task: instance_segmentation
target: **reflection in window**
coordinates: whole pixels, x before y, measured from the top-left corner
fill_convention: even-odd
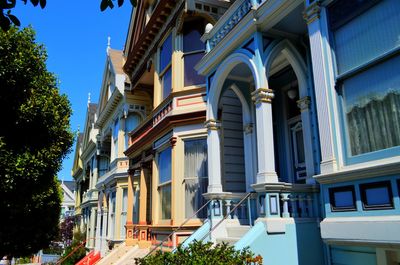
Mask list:
[[[338,77],[337,84],[343,105],[343,120],[347,136],[347,151],[350,156],[358,155],[400,146],[400,77],[397,70],[400,66],[400,57],[397,51],[400,46],[399,38],[400,28],[400,1],[395,0],[379,1],[352,1],[340,0],[329,7],[329,17],[334,43],[336,65]]]
[[[159,180],[158,187],[160,198],[161,219],[171,219],[171,173],[172,175],[171,168],[171,147],[168,147],[159,153],[158,160]]]

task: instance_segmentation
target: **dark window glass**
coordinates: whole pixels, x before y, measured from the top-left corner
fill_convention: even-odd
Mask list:
[[[196,19],[194,20],[185,22],[182,32],[183,33],[184,71],[184,86],[199,85],[205,83],[205,78],[197,73],[194,67],[200,60],[204,56],[205,44],[201,41],[201,37],[204,31],[205,23],[204,19]]]
[[[171,66],[164,74],[162,77],[162,94],[164,100],[171,92],[172,86],[172,73]]]
[[[340,211],[355,211],[357,207],[356,206],[355,193],[354,186],[350,186],[338,187],[329,189],[329,193],[331,208],[331,210],[335,212]]]
[[[198,74],[194,67],[200,60],[203,57],[204,53],[202,52],[200,53],[195,53],[184,55],[184,85],[187,86],[199,84],[204,84],[205,82],[205,77]]]
[[[170,64],[172,55],[172,38],[170,33],[169,35],[165,40],[163,44],[160,48],[160,72],[161,72]]]
[[[364,209],[366,210],[370,210],[389,209],[393,208],[393,203],[391,185],[390,181],[384,181],[382,182],[378,182],[363,184],[360,185],[361,197]]]
[[[200,40],[202,33],[197,29],[192,29],[192,30],[185,32],[184,31],[183,40],[183,50],[185,53],[188,52],[202,50],[206,49],[205,48],[205,44]]]

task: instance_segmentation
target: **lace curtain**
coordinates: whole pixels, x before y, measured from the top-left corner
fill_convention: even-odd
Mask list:
[[[207,148],[205,139],[195,140],[185,141],[185,156],[184,167],[185,189],[185,214],[187,218],[193,215],[205,202],[202,194],[207,192],[208,181],[207,166]],[[198,218],[205,218],[207,214],[207,210],[205,209],[200,212],[197,215]]]

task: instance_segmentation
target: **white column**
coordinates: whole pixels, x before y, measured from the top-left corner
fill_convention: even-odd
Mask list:
[[[255,183],[255,179],[253,165],[254,165],[253,160],[253,125],[252,123],[248,123],[243,126],[244,134],[244,150],[245,164],[246,186],[246,191],[249,192],[252,190],[251,185]]]
[[[104,255],[107,249],[107,241],[106,243],[108,224],[108,211],[106,206],[105,208],[103,204],[102,216],[103,215],[102,233],[101,238],[101,252],[102,256]]]
[[[309,96],[301,98],[297,101],[297,105],[301,112],[302,127],[303,133],[303,138],[305,154],[306,171],[307,177],[306,182],[309,184],[315,183],[315,180],[311,177],[315,174],[314,163],[314,156],[312,138],[312,128],[311,124],[310,105],[311,101]]]
[[[98,207],[97,214],[96,230],[95,243],[95,249],[97,252],[101,250],[101,241],[100,228],[102,224],[101,223],[101,210],[102,206],[100,202]],[[99,196],[99,200],[101,203],[102,196]]]
[[[272,107],[271,103],[274,96],[273,90],[264,88],[259,88],[252,93],[252,100],[254,101],[256,108],[256,123],[257,145],[258,167],[257,180],[257,184],[262,183],[271,183],[278,182],[278,177],[276,173],[275,166],[274,141],[273,130]]]
[[[305,14],[305,18],[307,22],[310,42],[310,46],[314,84],[319,128],[319,134],[321,150],[321,173],[327,173],[335,171],[336,167],[336,159],[334,153],[333,130],[331,125],[332,123],[330,109],[329,90],[330,86],[329,81],[331,76],[326,67],[328,64],[329,59],[324,55],[324,37],[322,32],[326,31],[322,24],[320,17],[321,10],[319,1],[315,1],[314,3],[307,7]]]
[[[90,236],[89,243],[89,247],[92,248],[94,247],[94,240],[93,238],[95,237],[96,219],[96,213],[97,209],[96,207],[92,207],[91,211],[90,220],[90,233],[89,238]]]
[[[218,193],[222,192],[221,175],[221,162],[220,139],[220,135],[219,131],[221,124],[217,121],[211,119],[205,122],[205,126],[208,131],[207,144],[208,166],[208,176],[209,178],[208,193]]]

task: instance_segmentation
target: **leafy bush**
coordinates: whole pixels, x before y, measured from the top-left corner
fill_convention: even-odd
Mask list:
[[[173,252],[165,252],[157,251],[154,255],[150,255],[144,258],[140,258],[136,259],[136,265],[175,265],[177,264],[182,265],[232,265],[255,264],[262,264],[262,258],[260,255],[256,256],[249,249],[237,250],[225,243],[213,245],[213,243],[209,242],[205,243],[201,242],[195,241],[186,248],[179,247]]]
[[[79,231],[74,234],[74,238],[71,244],[65,250],[64,255],[59,259],[62,260],[66,257],[80,245],[83,243],[86,238],[86,237],[85,233],[82,233]],[[65,260],[62,263],[62,265],[73,265],[75,264],[84,257],[86,256],[86,252],[87,250],[83,245],[78,249],[70,256]]]

